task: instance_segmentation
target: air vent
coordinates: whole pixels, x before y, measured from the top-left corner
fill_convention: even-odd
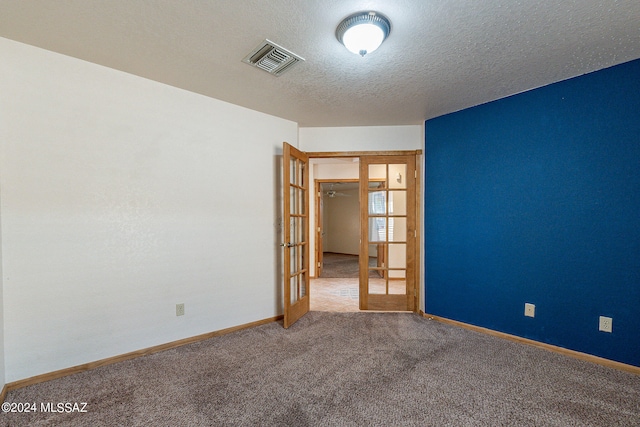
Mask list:
[[[276,76],[279,76],[300,62],[304,61],[303,58],[276,44],[268,40],[266,40],[255,49],[242,60],[244,62],[268,72]]]

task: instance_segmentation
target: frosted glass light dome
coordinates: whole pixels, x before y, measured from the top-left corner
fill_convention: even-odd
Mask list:
[[[385,16],[375,12],[359,12],[348,17],[343,20],[336,29],[336,37],[348,50],[356,54],[363,56],[377,49],[390,33],[390,22]]]

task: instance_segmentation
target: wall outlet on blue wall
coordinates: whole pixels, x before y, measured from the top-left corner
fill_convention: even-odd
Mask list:
[[[610,317],[600,316],[599,319],[599,331],[607,332],[611,333],[612,331],[612,318]]]
[[[535,317],[535,305],[530,303],[525,303],[525,306],[524,315],[528,317]]]

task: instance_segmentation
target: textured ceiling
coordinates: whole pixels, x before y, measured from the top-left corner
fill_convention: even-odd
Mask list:
[[[634,59],[640,58],[640,0],[491,0],[389,0],[385,1],[333,0],[153,0],[0,0],[0,36],[54,51],[298,122],[302,126],[339,126],[420,124],[423,120]],[[348,52],[335,38],[334,31],[341,19],[355,11],[371,9],[387,15],[393,24],[391,34],[381,48],[363,58]],[[307,60],[280,77],[275,77],[240,61],[266,37]]]

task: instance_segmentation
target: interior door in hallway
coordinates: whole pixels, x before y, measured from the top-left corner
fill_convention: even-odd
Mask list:
[[[372,310],[413,311],[414,307],[417,232],[416,227],[416,155],[403,155],[401,156],[364,156],[360,158],[360,223],[361,227],[360,266],[360,310]]]
[[[324,228],[324,200],[322,192],[322,183],[317,181],[315,185],[316,203],[315,202],[316,209],[316,240],[315,238],[316,246],[316,254],[315,258],[316,262],[316,272],[315,277],[321,277],[324,264],[323,253],[324,255],[324,246],[323,241],[325,233]]]
[[[285,142],[283,149],[283,167],[284,235],[284,275],[284,327],[287,328],[309,311],[309,185],[308,156]]]

